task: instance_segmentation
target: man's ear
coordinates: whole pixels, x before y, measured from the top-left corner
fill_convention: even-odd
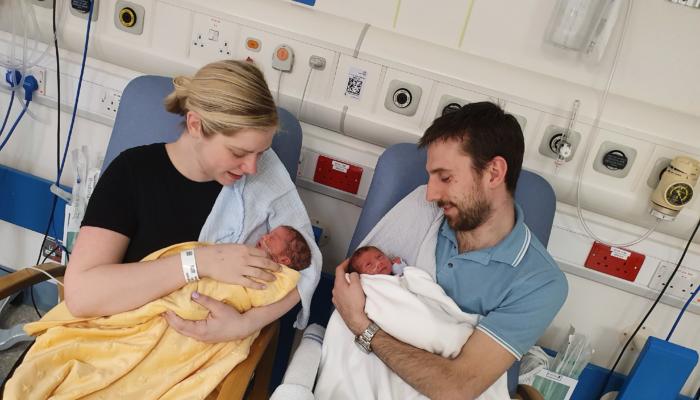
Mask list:
[[[495,188],[503,184],[505,180],[508,167],[506,160],[500,156],[496,156],[488,163],[484,171],[484,176],[485,174],[488,180],[488,184],[490,188]]]
[[[195,138],[199,138],[203,137],[202,123],[201,118],[197,113],[192,111],[188,111],[186,115],[186,123],[187,133]]]

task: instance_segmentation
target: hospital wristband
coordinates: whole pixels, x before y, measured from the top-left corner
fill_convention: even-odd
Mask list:
[[[185,250],[180,253],[183,274],[187,283],[198,281],[200,278],[198,272],[196,261],[194,253],[194,248],[189,250]]]

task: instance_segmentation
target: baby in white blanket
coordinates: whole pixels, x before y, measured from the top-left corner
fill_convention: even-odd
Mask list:
[[[391,259],[375,246],[365,246],[354,253],[349,262],[350,271],[362,274],[361,284],[366,296],[365,310],[368,316],[388,334],[403,342],[447,358],[456,357],[478,323],[479,315],[463,313],[458,305],[451,299],[426,271],[416,267],[404,266],[399,274],[392,274],[392,269],[401,259]],[[406,383],[373,354],[364,354],[353,342],[354,337],[336,310],[330,318],[323,343],[320,371],[314,394],[317,400],[343,400],[364,399],[387,400],[393,399],[412,400],[427,399]],[[505,374],[480,396],[478,400],[509,400]],[[346,371],[354,371],[349,376]]]

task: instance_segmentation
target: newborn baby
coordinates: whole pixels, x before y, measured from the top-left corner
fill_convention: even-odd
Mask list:
[[[298,271],[307,268],[311,263],[311,253],[310,248],[301,233],[289,226],[282,225],[275,228],[268,233],[262,236],[257,243],[256,247],[267,252],[272,260],[277,263],[282,264]]]
[[[401,275],[406,264],[398,257],[391,259],[379,249],[374,246],[365,246],[357,249],[352,255],[349,262],[348,273],[355,272],[360,274],[379,275]]]

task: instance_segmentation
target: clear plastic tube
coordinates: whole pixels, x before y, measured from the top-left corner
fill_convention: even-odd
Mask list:
[[[625,243],[612,243],[604,240],[595,235],[584,219],[583,212],[581,205],[581,190],[583,173],[594,141],[598,134],[601,117],[606,105],[610,89],[614,76],[616,70],[620,52],[625,38],[631,15],[633,0],[628,0],[624,23],[620,39],[617,45],[612,65],[601,99],[598,109],[591,131],[591,135],[583,157],[584,162],[578,172],[577,178],[576,195],[576,204],[578,217],[584,230],[590,237],[599,242],[614,247],[628,247],[636,244],[648,238],[655,230],[661,221],[660,219],[656,219],[655,223],[642,235],[636,239]]]
[[[7,69],[12,69],[19,70],[24,77],[26,71],[29,70],[41,62],[46,56],[51,46],[47,41],[44,49],[40,52],[39,47],[40,39],[43,40],[39,26],[33,6],[28,2],[20,0],[10,0],[9,3],[11,19],[11,28],[10,55],[9,59],[5,62],[0,61],[0,65]],[[19,30],[22,30],[21,47],[21,54],[17,51],[20,47],[19,34]],[[31,39],[32,47],[28,44]],[[17,25],[22,20],[21,26]],[[21,61],[16,61],[19,57]]]

